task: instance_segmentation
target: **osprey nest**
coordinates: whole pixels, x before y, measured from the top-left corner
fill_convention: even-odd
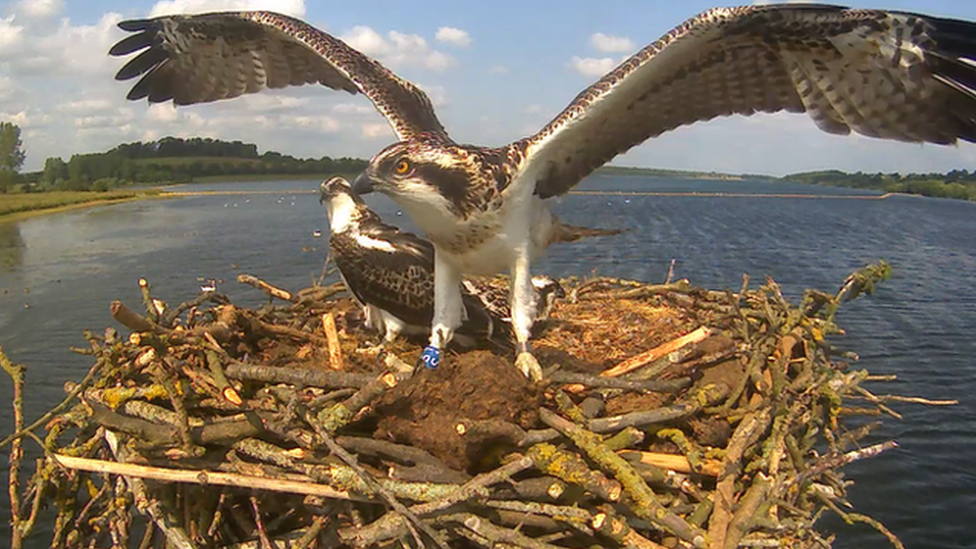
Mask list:
[[[65,402],[25,427],[22,412],[23,369],[0,355],[0,362],[14,379],[16,432],[2,443],[11,445],[11,503],[15,547],[33,529],[45,506],[56,510],[50,544],[58,547],[295,548],[318,547],[683,547],[830,547],[833,537],[817,524],[825,511],[872,526],[899,548],[898,538],[875,519],[846,510],[844,465],[894,447],[894,442],[861,443],[879,424],[849,417],[897,414],[885,404],[900,397],[874,396],[861,383],[885,380],[853,368],[825,337],[840,333],[833,319],[838,306],[888,275],[884,263],[855,272],[836,295],[808,290],[798,305],[786,301],[774,281],[738,291],[708,291],[683,281],[659,286],[606,278],[562,280],[567,294],[534,336],[534,347],[547,376],[543,383],[528,382],[512,364],[512,349],[449,351],[438,368],[408,373],[426,341],[401,339],[381,347],[341,285],[315,287],[292,293],[245,274],[238,279],[270,294],[270,304],[254,311],[235,306],[222,294],[209,292],[169,310],[154,298],[144,280],[142,313],[114,301],[110,313],[128,332],[86,333],[94,365],[83,379],[67,383]],[[27,484],[18,483],[27,436],[45,447]]]

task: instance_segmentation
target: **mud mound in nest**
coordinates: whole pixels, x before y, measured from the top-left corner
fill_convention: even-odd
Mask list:
[[[14,377],[16,435],[11,437],[11,479],[19,479],[22,436],[44,428],[47,453],[24,490],[15,481],[11,488],[14,530],[20,537],[34,529],[36,512],[47,504],[57,510],[50,545],[60,547],[129,546],[143,509],[152,521],[141,546],[212,547],[362,547],[394,544],[463,547],[504,545],[540,548],[599,546],[656,547],[828,547],[832,538],[815,527],[825,509],[874,526],[895,540],[880,524],[842,509],[847,482],[839,470],[844,464],[890,449],[894,444],[858,445],[877,424],[845,429],[846,416],[894,412],[861,385],[868,373],[853,370],[823,338],[840,332],[833,320],[837,306],[888,274],[884,264],[855,273],[836,294],[808,291],[798,305],[786,301],[773,281],[738,293],[709,291],[681,282],[661,286],[609,279],[563,280],[569,296],[539,328],[533,341],[547,377],[542,384],[527,383],[512,365],[512,356],[483,350],[447,352],[440,369],[408,374],[425,341],[402,339],[382,347],[340,285],[289,292],[249,276],[239,278],[280,300],[257,310],[235,307],[221,294],[207,293],[171,309],[154,300],[148,284],[142,284],[145,306],[140,313],[116,301],[110,311],[127,333],[87,334],[94,366],[82,381],[68,384],[65,403],[25,429],[21,413],[23,372],[0,355],[0,365]]]
[[[474,472],[497,465],[505,442],[493,436],[457,437],[456,426],[462,421],[497,419],[527,428],[535,427],[538,422],[538,409],[543,396],[541,388],[528,381],[510,362],[487,351],[475,351],[446,358],[437,369],[423,369],[379,398],[373,408],[379,420],[374,437],[423,448],[454,469]]]

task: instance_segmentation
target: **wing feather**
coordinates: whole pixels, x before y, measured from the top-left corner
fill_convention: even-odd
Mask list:
[[[429,241],[385,223],[371,210],[362,210],[356,230],[330,235],[330,249],[346,286],[360,303],[377,306],[413,326],[429,327],[433,321],[434,301],[434,247]],[[491,338],[495,343],[505,342],[510,330],[509,325],[464,285],[461,289],[464,310],[463,321],[456,333],[470,336]],[[355,238],[357,234],[382,244],[376,247],[365,246]]]
[[[349,289],[360,303],[373,305],[391,313],[409,324],[423,326],[430,325],[433,312],[433,250],[431,246],[429,259],[412,253],[392,253],[363,246],[350,231],[333,234],[329,239],[332,255]]]
[[[120,56],[142,51],[119,70],[115,79],[126,80],[142,76],[126,96],[131,100],[147,98],[150,103],[170,101],[182,105],[210,102],[258,92],[265,89],[317,83],[335,90],[364,94],[387,119],[399,139],[403,140],[422,132],[446,134],[426,94],[411,83],[402,79],[377,62],[332,36],[299,20],[272,12],[253,11],[214,13],[188,16],[178,15],[120,22],[119,28],[136,33],[121,40],[110,49],[110,55]]]
[[[778,111],[807,112],[819,129],[836,134],[858,133],[883,139],[944,144],[976,140],[976,24],[907,13],[813,5],[786,5],[712,9],[694,17],[643,49],[579,94],[564,110],[536,134],[514,145],[525,150],[521,170],[535,172],[536,193],[544,197],[562,194],[599,166],[647,139],[683,125],[727,115]]]

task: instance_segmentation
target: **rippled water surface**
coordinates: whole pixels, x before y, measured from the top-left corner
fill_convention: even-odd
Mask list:
[[[888,419],[872,440],[897,439],[901,447],[875,459],[850,465],[846,472],[856,483],[849,495],[858,510],[882,520],[911,548],[976,548],[976,306],[976,204],[900,196],[878,199],[833,197],[871,194],[850,190],[751,182],[717,182],[598,176],[585,181],[580,190],[665,192],[679,195],[645,196],[623,194],[571,195],[560,199],[553,208],[568,223],[628,229],[623,235],[554,247],[534,269],[558,276],[592,273],[654,281],[664,280],[670,260],[676,259],[676,275],[706,287],[738,289],[744,272],[756,280],[772,275],[794,299],[807,286],[831,290],[852,270],[882,257],[894,265],[894,276],[874,296],[843,308],[839,320],[848,333],[838,343],[859,353],[862,366],[877,374],[898,374],[898,382],[874,385],[876,390],[960,401],[960,406],[944,408],[897,405],[905,420]],[[306,286],[321,273],[327,238],[315,238],[312,231],[329,229],[312,180],[275,183],[200,185],[185,190],[262,191],[258,194],[232,194],[143,201],[39,217],[14,224],[0,222],[0,343],[13,360],[29,365],[27,415],[31,420],[63,398],[63,381],[80,378],[91,364],[67,348],[84,345],[82,329],[101,330],[112,323],[107,307],[114,298],[136,306],[140,300],[136,279],[148,277],[157,296],[175,303],[195,295],[202,279],[226,280],[218,286],[238,304],[253,305],[263,301],[255,290],[232,282],[238,272],[250,272],[293,290]],[[833,519],[826,524],[838,532],[837,548],[888,548],[887,541],[865,526],[848,527]],[[409,219],[383,196],[370,196],[368,202],[390,222],[411,229]],[[0,379],[0,432],[10,432],[9,381]],[[796,193],[833,196],[798,198],[761,196]],[[718,190],[733,196],[693,196]],[[7,518],[6,489],[0,511]]]

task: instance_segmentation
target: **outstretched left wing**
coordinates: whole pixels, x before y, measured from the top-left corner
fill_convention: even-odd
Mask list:
[[[388,120],[401,141],[424,131],[446,135],[426,94],[408,81],[402,79],[377,62],[332,36],[297,19],[271,12],[251,11],[168,16],[119,22],[119,28],[135,33],[113,45],[109,54],[119,56],[142,51],[118,71],[115,79],[124,80],[142,76],[126,96],[131,100],[146,98],[152,103],[172,100],[177,106],[216,101],[272,88],[318,83],[327,87],[352,93],[363,93]]]
[[[524,151],[523,170],[531,168],[537,175],[536,194],[546,197],[564,193],[599,166],[644,141],[674,128],[724,115],[782,111],[807,112],[821,130],[842,135],[854,131],[868,136],[911,142],[951,144],[958,140],[976,141],[976,23],[879,10],[854,10],[822,5],[784,5],[712,9],[694,17],[641,50],[584,91],[538,133],[512,145]]]

